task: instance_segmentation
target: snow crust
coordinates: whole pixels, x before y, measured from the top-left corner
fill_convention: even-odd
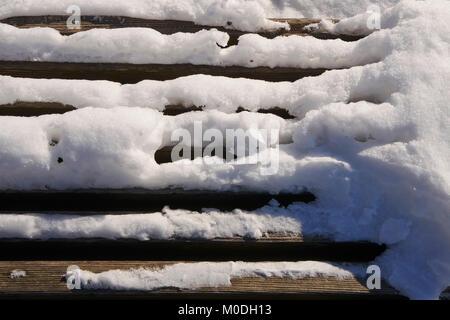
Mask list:
[[[85,270],[73,269],[65,274],[66,279],[75,279],[80,282],[80,289],[135,290],[154,290],[164,288],[176,288],[191,289],[225,287],[231,286],[231,279],[246,277],[285,277],[296,279],[315,277],[334,277],[340,279],[352,278],[354,274],[362,273],[359,267],[351,266],[348,270],[342,267],[322,262],[307,261],[299,262],[250,263],[242,262],[224,262],[214,263],[210,262],[190,263],[181,263],[165,266],[159,269],[142,268],[127,270],[112,270],[100,273],[94,273]]]

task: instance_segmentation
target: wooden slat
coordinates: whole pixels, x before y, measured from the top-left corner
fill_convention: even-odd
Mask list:
[[[323,68],[310,69],[257,67],[251,68],[236,66],[227,67],[203,65],[181,64],[136,64],[114,63],[78,63],[15,61],[0,61],[0,75],[29,78],[40,78],[51,79],[55,78],[64,79],[107,80],[118,82],[123,84],[128,83],[136,83],[146,79],[155,80],[172,80],[177,78],[195,74],[203,74],[217,76],[223,76],[233,78],[243,78],[264,80],[273,82],[284,81],[295,81],[304,77],[320,75],[328,70]]]
[[[196,25],[195,23],[187,21],[165,20],[152,20],[133,18],[121,16],[81,16],[81,29],[68,29],[66,23],[68,16],[60,16],[51,15],[47,16],[29,16],[13,17],[2,20],[0,22],[16,26],[20,28],[47,27],[54,28],[64,35],[70,35],[81,31],[85,31],[96,28],[114,29],[118,28],[135,27],[152,28],[163,34],[172,34],[178,32],[194,33],[204,29],[208,29],[215,28],[230,35],[229,45],[234,45],[238,43],[238,38],[247,32],[233,30],[232,23],[226,28],[214,26]],[[363,36],[336,35],[327,33],[317,33],[304,30],[305,25],[319,22],[319,19],[314,19],[305,18],[301,19],[272,19],[270,20],[289,23],[291,29],[288,31],[282,29],[274,32],[260,32],[259,34],[267,38],[273,38],[277,36],[287,36],[291,35],[308,36],[313,36],[322,39],[335,39],[339,38],[345,41],[355,41],[361,39]]]
[[[269,235],[269,237],[258,240],[248,240],[237,237],[226,239],[200,240],[157,240],[141,241],[128,239],[110,240],[102,239],[44,240],[0,239],[0,260],[65,260],[69,259],[90,260],[154,260],[217,261],[236,261],[240,260],[249,261],[294,261],[307,260],[353,262],[365,262],[372,261],[387,248],[383,245],[367,242],[335,242],[331,240],[294,235],[276,236]]]
[[[232,279],[230,287],[208,288],[203,288],[195,290],[179,289],[163,289],[145,292],[127,291],[99,291],[77,290],[70,291],[67,287],[63,277],[69,265],[76,265],[82,269],[97,273],[113,269],[127,269],[140,267],[157,268],[176,262],[160,262],[156,261],[146,262],[128,261],[124,262],[114,261],[25,261],[1,261],[0,266],[0,297],[5,298],[31,297],[40,298],[50,297],[55,298],[79,298],[83,297],[96,298],[122,298],[126,297],[133,298],[166,298],[187,299],[206,298],[210,299],[239,298],[247,299],[252,298],[261,298],[280,299],[293,298],[297,299],[308,298],[403,298],[387,284],[383,282],[380,290],[368,290],[365,286],[363,280],[353,279],[338,280],[332,277],[320,277],[295,280],[284,278],[270,278],[266,279],[257,277]],[[10,279],[8,274],[15,269],[26,270],[26,276],[22,278]]]
[[[76,211],[80,214],[88,214],[96,211],[100,212],[119,213],[126,211],[159,212],[167,205],[174,209],[186,209],[200,212],[204,208],[214,208],[225,211],[229,211],[234,209],[255,210],[269,203],[271,199],[276,199],[281,205],[286,206],[295,202],[303,202],[308,203],[315,200],[315,196],[307,191],[296,194],[290,193],[282,193],[275,195],[269,193],[242,191],[236,192],[228,191],[224,192],[193,190],[189,191],[178,189],[152,190],[138,189],[84,189],[69,191],[0,191],[0,211],[18,211],[27,212],[58,211],[71,212]]]
[[[56,102],[36,102],[18,101],[11,104],[0,105],[0,116],[20,116],[24,117],[39,116],[49,114],[61,114],[76,110],[76,108],[72,106]],[[189,112],[202,111],[203,107],[192,106],[190,107],[186,107],[182,105],[167,105],[163,111],[163,115],[174,116]],[[296,118],[293,116],[285,109],[277,107],[266,109],[261,108],[257,112],[259,113],[276,115],[284,119],[292,119]],[[236,109],[237,113],[244,111],[249,111],[244,108],[240,107]]]

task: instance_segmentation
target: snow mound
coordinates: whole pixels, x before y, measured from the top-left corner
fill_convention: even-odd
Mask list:
[[[2,41],[2,49],[0,53],[0,59],[14,61],[90,62],[148,64],[178,64],[187,63],[199,65],[232,66],[236,65],[248,67],[266,66],[270,67],[337,68],[357,66],[380,61],[391,48],[384,32],[376,33],[369,39],[363,39],[357,42],[346,42],[339,39],[326,41],[311,37],[293,36],[280,36],[273,39],[268,39],[257,34],[246,34],[240,37],[238,45],[222,49],[228,43],[229,35],[216,29],[199,31],[195,33],[179,33],[164,35],[155,30],[147,28],[93,29],[68,36],[64,36],[54,29],[48,28],[37,28],[21,29],[5,24],[0,24],[0,37]],[[365,50],[369,45],[373,45],[373,50]]]
[[[1,214],[0,219],[0,238],[54,239],[59,238],[73,239],[82,238],[92,238],[154,240],[183,239],[201,239],[230,238],[236,236],[257,239],[269,233],[276,234],[287,234],[296,235],[301,234],[301,224],[291,216],[281,214],[277,215],[263,212],[245,212],[238,210],[228,213],[211,210],[201,213],[182,210],[172,210],[168,208],[164,208],[163,212],[138,214],[81,216],[53,214],[49,215],[43,214]]]
[[[126,1],[110,0],[98,0],[94,1],[84,0],[42,0],[38,2],[31,0],[14,1],[6,0],[0,0],[0,19],[17,16],[44,15],[68,15],[67,10],[72,4],[80,7],[82,15],[98,15],[125,16],[137,18],[163,20],[175,20],[192,21],[196,24],[218,26],[246,31],[276,30],[282,28],[289,28],[286,24],[272,21],[266,18],[344,18],[359,14],[374,5],[384,9],[398,3],[401,0],[343,0],[339,1],[329,0],[316,1],[308,0],[223,0],[130,0]]]
[[[266,18],[270,17],[258,1],[234,0],[132,0],[123,1],[111,0],[98,0],[94,1],[86,0],[42,0],[38,2],[30,0],[15,1],[3,0],[0,3],[0,19],[16,16],[43,15],[66,15],[69,7],[75,5],[81,9],[81,15],[96,15],[125,16],[137,18],[163,20],[177,20],[192,21],[196,24],[218,26],[247,31],[273,30],[290,27],[286,24],[272,21]]]
[[[246,277],[286,277],[294,279],[313,277],[334,277],[340,279],[352,278],[356,274],[362,274],[360,268],[352,266],[347,269],[323,262],[307,261],[300,262],[253,263],[237,262],[225,262],[213,263],[209,262],[191,263],[179,263],[166,266],[160,269],[143,268],[127,270],[112,270],[100,273],[93,273],[89,271],[73,268],[65,274],[65,278],[75,284],[79,281],[79,289],[92,290],[98,289],[109,290],[142,290],[146,291],[167,288],[199,289],[205,287],[214,288],[231,286],[231,279]]]

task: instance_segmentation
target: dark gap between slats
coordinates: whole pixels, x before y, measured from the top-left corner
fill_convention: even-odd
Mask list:
[[[0,116],[17,116],[28,117],[45,115],[50,114],[63,114],[71,111],[78,110],[75,107],[56,102],[33,102],[19,101],[12,104],[0,105]],[[166,105],[163,111],[163,114],[169,116],[176,116],[184,113],[202,111],[203,107],[192,106],[186,107],[182,105]],[[258,113],[271,114],[278,116],[284,119],[296,119],[285,109],[277,107],[266,109],[261,109],[257,110]],[[236,113],[247,111],[245,108],[239,107],[236,111]]]
[[[368,242],[322,242],[284,241],[206,240],[169,240],[165,241],[155,240],[144,241],[132,240],[106,240],[102,239],[68,240],[31,240],[15,239],[11,240],[1,239],[0,244],[0,260],[16,261],[23,260],[127,260],[178,261],[299,261],[303,260],[359,262],[372,261],[386,249],[386,246]]]
[[[170,80],[195,74],[203,74],[215,76],[221,76],[233,78],[244,78],[262,80],[273,82],[286,81],[293,82],[302,78],[312,76],[319,76],[329,69],[324,68],[306,69],[282,67],[271,68],[269,67],[255,67],[251,68],[236,66],[228,66],[226,67],[218,66],[183,64],[138,64],[116,63],[90,63],[56,62],[12,61],[0,61],[0,75],[28,78],[61,79],[108,80],[125,84],[133,84],[145,80]]]
[[[282,193],[274,195],[267,193],[242,191],[238,192],[226,191],[202,191],[162,190],[154,191],[137,189],[135,190],[94,190],[62,191],[4,191],[0,192],[0,211],[7,212],[40,212],[45,211],[78,212],[78,214],[89,214],[89,212],[99,212],[111,214],[127,211],[150,212],[159,212],[166,206],[175,209],[185,209],[195,211],[200,211],[204,208],[213,208],[223,211],[230,211],[236,209],[249,210],[255,210],[266,205],[273,199],[277,200],[281,206],[287,206],[295,202],[309,203],[315,201],[316,197],[309,190],[298,193]]]

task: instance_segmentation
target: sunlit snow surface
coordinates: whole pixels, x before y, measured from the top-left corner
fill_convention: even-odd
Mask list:
[[[128,270],[112,270],[96,274],[88,271],[74,268],[66,273],[66,277],[69,281],[78,280],[81,289],[140,290],[151,290],[165,288],[178,288],[197,289],[205,287],[213,288],[227,286],[231,286],[231,279],[245,277],[286,277],[294,279],[300,279],[310,277],[334,277],[338,279],[344,279],[351,278],[355,275],[361,275],[364,271],[359,266],[340,266],[322,262],[308,261],[301,262],[267,262],[257,263],[235,262],[218,262],[178,263],[158,269],[141,268]]]
[[[109,40],[118,35],[127,36],[126,30],[92,31],[65,38],[48,29],[19,30],[13,27],[1,25],[0,57],[52,61],[94,61],[99,51],[91,40],[101,34],[108,49],[99,60],[141,62],[181,62],[249,65],[251,56],[253,65],[312,67],[353,67],[348,69],[331,71],[317,77],[301,79],[294,83],[269,83],[251,80],[217,78],[199,75],[165,82],[145,81],[135,85],[124,85],[103,81],[94,82],[0,78],[0,103],[10,103],[17,100],[64,102],[84,109],[62,115],[43,116],[38,118],[0,117],[0,189],[14,189],[116,187],[135,187],[158,188],[172,185],[219,190],[236,187],[276,192],[301,190],[305,186],[319,198],[314,204],[295,204],[286,209],[269,206],[253,214],[267,212],[295,220],[306,234],[325,234],[339,240],[366,240],[389,244],[388,250],[373,263],[381,265],[382,276],[403,293],[413,298],[436,298],[450,282],[450,134],[449,127],[450,39],[450,1],[405,1],[381,13],[381,29],[352,44],[339,40],[325,41],[301,37],[266,40],[256,35],[243,36],[238,46],[222,50],[214,43],[228,38],[217,30],[189,35],[189,41],[204,41],[201,54],[189,53],[178,54],[174,42],[187,40],[182,36],[163,36],[153,32],[142,31],[142,41],[162,41],[161,54],[147,55],[137,46],[135,51],[120,55],[121,46]],[[280,170],[277,176],[260,176],[255,166],[209,165],[184,161],[158,166],[153,159],[154,152],[168,141],[168,131],[178,126],[190,127],[198,119],[218,129],[244,127],[279,128],[285,141],[293,140],[293,144],[280,146]],[[232,114],[239,105],[252,110],[275,105],[287,109],[299,119],[288,121],[271,116],[246,113]],[[165,117],[159,112],[166,104],[205,105],[207,112]],[[70,236],[72,230],[61,231],[60,225],[49,229],[49,222],[36,224],[42,216],[22,216],[37,230],[28,234],[49,237],[44,228]],[[320,12],[329,17],[334,6],[325,9],[303,0],[300,5],[278,10],[285,13],[295,7],[309,16]],[[355,17],[335,27],[335,31],[356,30],[367,33],[363,20]],[[18,217],[0,216],[1,235],[7,236]],[[272,223],[269,218],[258,231],[264,233]],[[48,144],[55,136],[60,141],[54,148]],[[236,226],[235,234],[245,233],[242,226]],[[73,54],[78,40],[84,46]],[[56,158],[65,156],[63,165],[58,165]],[[218,224],[215,232],[221,233],[222,224]],[[124,234],[139,238],[131,231]],[[274,6],[263,1],[265,8]],[[46,52],[47,43],[53,49]],[[182,224],[178,232],[185,232]]]

